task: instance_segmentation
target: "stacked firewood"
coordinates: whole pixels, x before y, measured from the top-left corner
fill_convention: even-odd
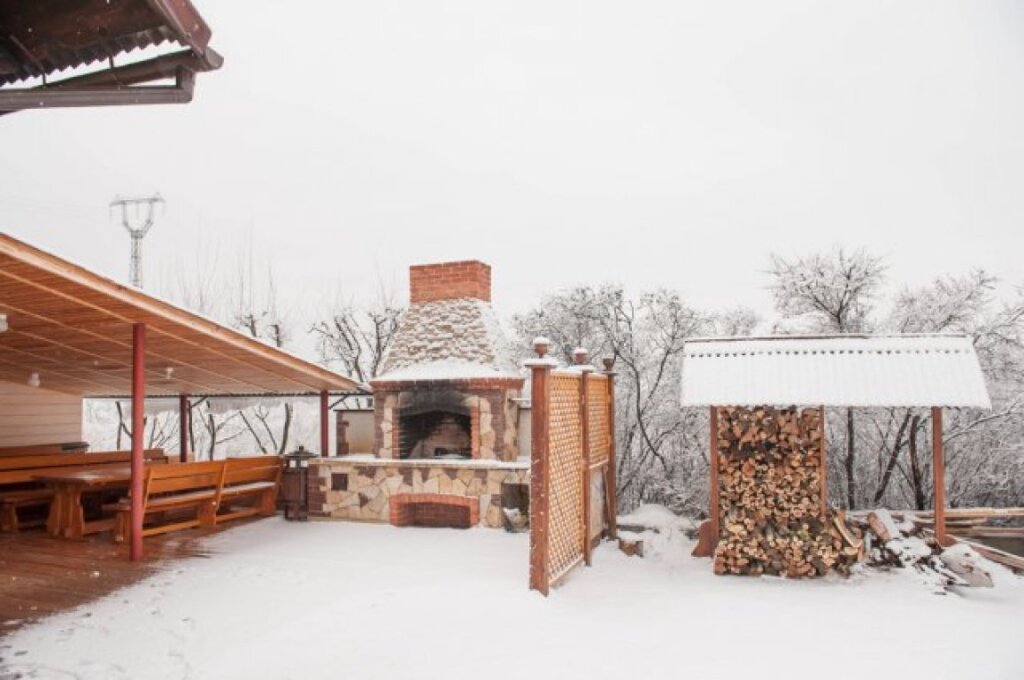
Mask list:
[[[819,576],[833,570],[846,574],[864,549],[858,528],[848,528],[841,516],[823,508],[821,459],[823,428],[820,409],[772,408],[720,408],[718,421],[720,530],[714,563],[715,572],[721,574],[780,575],[797,578]]]

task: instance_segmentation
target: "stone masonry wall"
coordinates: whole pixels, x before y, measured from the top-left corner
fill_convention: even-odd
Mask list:
[[[309,472],[309,515],[315,517],[347,519],[390,523],[390,498],[400,494],[431,494],[478,499],[480,526],[500,528],[505,525],[501,510],[502,483],[510,483],[528,485],[530,473],[528,460],[521,463],[498,463],[493,467],[479,465],[469,466],[459,462],[386,461],[330,459],[312,461]]]

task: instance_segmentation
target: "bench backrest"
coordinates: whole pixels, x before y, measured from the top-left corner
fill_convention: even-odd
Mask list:
[[[220,489],[223,482],[225,466],[223,461],[208,462],[176,463],[155,466],[148,468],[146,474],[144,502],[150,497],[155,495],[212,489]]]
[[[225,472],[224,485],[228,486],[263,481],[272,481],[276,483],[280,478],[282,467],[282,459],[278,456],[257,456],[253,457],[229,458],[225,461],[226,468]]]
[[[83,452],[87,451],[89,447],[88,442],[79,441],[77,442],[68,442],[34,445],[28,446],[0,447],[0,457],[14,456]]]
[[[36,475],[69,470],[85,466],[89,467],[127,463],[131,461],[131,451],[106,451],[104,452],[64,454],[45,454],[4,457],[0,458],[0,485],[33,482]],[[147,463],[165,463],[167,459],[163,449],[150,449],[144,451],[144,457]]]

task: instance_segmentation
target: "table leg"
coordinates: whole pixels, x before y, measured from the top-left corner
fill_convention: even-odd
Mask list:
[[[60,536],[63,532],[64,495],[61,487],[54,488],[54,496],[51,502],[48,515],[46,527],[48,534],[55,537]]]
[[[64,535],[66,538],[77,539],[83,538],[85,534],[85,526],[84,509],[82,503],[82,488],[75,486],[68,489],[67,500],[67,522],[64,528]]]

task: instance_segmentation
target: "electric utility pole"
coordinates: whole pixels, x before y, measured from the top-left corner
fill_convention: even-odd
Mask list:
[[[130,272],[130,283],[137,288],[142,288],[142,240],[154,224],[155,208],[157,204],[164,204],[162,197],[157,194],[151,197],[133,198],[116,198],[110,204],[111,210],[116,206],[120,207],[122,224],[129,234],[131,239]]]

